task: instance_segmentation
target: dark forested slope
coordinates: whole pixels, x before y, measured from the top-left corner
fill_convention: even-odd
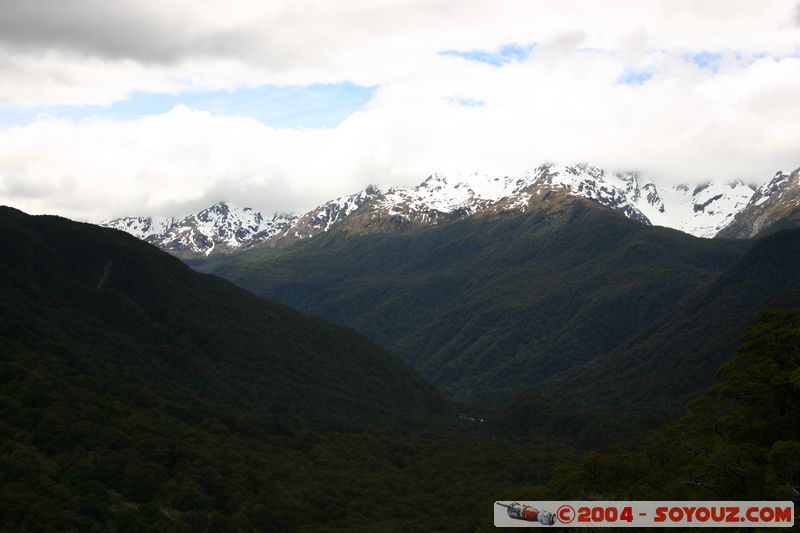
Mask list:
[[[746,247],[745,243],[700,239],[672,230],[641,225],[596,204],[572,197],[555,195],[525,214],[488,213],[445,225],[366,236],[336,230],[277,252],[248,251],[231,262],[214,264],[210,269],[266,298],[273,298],[359,330],[405,359],[448,393],[465,400],[537,390],[543,381],[565,369],[576,367],[620,347],[656,322],[664,319],[678,301],[716,278],[738,258]]]
[[[670,314],[627,344],[582,367],[571,369],[548,381],[544,389],[549,392],[568,391],[571,397],[615,407],[636,403],[652,405],[663,404],[666,398],[673,405],[679,405],[684,401],[699,394],[714,381],[716,369],[734,355],[743,331],[765,311],[800,306],[800,230],[786,230],[753,242],[747,253],[717,279],[696,291],[675,307]]]
[[[351,330],[333,326],[320,319],[306,317],[284,305],[263,301],[219,278],[196,273],[172,257],[123,233],[51,217],[32,217],[5,207],[0,213],[0,262],[3,296],[1,305],[3,337],[9,348],[45,352],[76,373],[85,373],[109,380],[109,391],[172,396],[180,386],[208,402],[223,402],[266,413],[273,412],[329,421],[345,413],[349,420],[394,414],[433,413],[443,406],[437,394],[405,366]]]
[[[794,501],[796,510],[800,490],[800,321],[800,310],[765,313],[747,332],[735,357],[722,365],[719,370],[721,381],[687,406],[683,416],[651,433],[637,451],[598,451],[587,454],[578,469],[559,472],[546,492],[537,495],[543,499],[564,494],[582,495],[607,500],[663,499],[668,500],[773,500]]]
[[[454,529],[479,522],[485,514],[474,502],[495,497],[484,492],[533,480],[489,465],[488,445],[471,436],[446,437],[433,430],[447,411],[439,395],[412,371],[355,332],[260,299],[217,277],[195,273],[176,259],[124,233],[52,217],[32,217],[10,208],[0,208],[0,530],[112,531],[293,530],[315,523],[348,529],[380,523],[384,529]],[[466,497],[471,503],[458,520],[442,516],[441,506],[462,507]],[[399,516],[388,511],[399,504],[408,510]]]

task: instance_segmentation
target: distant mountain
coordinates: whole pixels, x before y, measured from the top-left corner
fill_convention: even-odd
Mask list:
[[[438,225],[486,212],[524,212],[551,194],[565,194],[592,200],[641,223],[649,223],[627,192],[631,182],[618,175],[609,176],[601,169],[584,164],[569,166],[546,164],[519,176],[493,176],[482,173],[433,173],[417,186],[391,188],[385,191],[372,186],[357,194],[332,200],[297,219],[286,234],[289,239],[310,237],[335,228],[354,234],[377,233],[410,227]]]
[[[647,183],[643,192],[639,190],[635,174],[608,175],[601,169],[584,164],[565,166],[546,164],[519,176],[492,176],[480,173],[462,174],[434,173],[417,186],[391,188],[384,191],[373,185],[358,193],[329,201],[300,216],[279,214],[270,219],[250,208],[240,208],[224,201],[198,213],[181,218],[126,217],[103,221],[101,225],[122,230],[183,258],[195,258],[241,251],[257,244],[273,247],[312,237],[335,228],[357,233],[381,232],[421,225],[433,225],[460,219],[484,211],[524,211],[549,193],[564,193],[592,200],[644,224],[650,223],[640,209],[660,201],[653,185]]]
[[[335,228],[355,234],[378,233],[419,226],[439,225],[483,213],[508,212],[524,212],[553,195],[564,194],[587,199],[643,224],[671,227],[696,236],[713,237],[733,221],[735,215],[747,205],[755,190],[741,181],[725,183],[706,183],[696,186],[681,185],[664,189],[634,172],[609,173],[602,169],[585,164],[561,165],[548,163],[516,176],[494,176],[483,173],[434,173],[414,187],[395,187],[384,190],[372,185],[357,193],[329,201],[301,215],[276,214],[271,219],[250,208],[240,208],[224,201],[198,213],[181,218],[128,217],[103,221],[102,225],[123,230],[185,259],[198,259],[240,252],[254,246],[279,247],[330,231]]]
[[[286,230],[295,218],[290,215],[275,214],[271,219],[266,218],[259,212],[250,208],[241,208],[228,202],[220,202],[195,214],[180,218],[127,217],[108,220],[100,224],[104,226],[125,231],[162,249],[181,257],[208,256],[213,253],[226,253],[245,248],[273,237]]]
[[[729,225],[718,232],[717,236],[724,238],[750,238],[771,233],[783,229],[800,227],[800,167],[790,174],[779,172],[767,183],[758,189],[743,209],[738,212]]]
[[[680,185],[665,189],[659,189],[657,193],[661,198],[666,209],[655,211],[645,211],[652,224],[677,229],[695,236],[709,238],[716,236],[720,230],[730,224],[737,213],[743,209],[754,193],[754,188],[745,184],[739,179],[728,183],[708,182],[696,186]]]

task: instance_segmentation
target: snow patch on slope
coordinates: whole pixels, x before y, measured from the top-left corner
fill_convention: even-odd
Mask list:
[[[174,224],[176,219],[173,217],[124,217],[102,221],[100,225],[124,231],[140,239],[145,240],[151,237],[163,234]]]
[[[723,228],[731,223],[736,214],[746,206],[755,192],[753,188],[739,180],[727,183],[709,182],[696,186],[680,185],[660,191],[666,207],[663,213],[647,213],[653,224],[674,228],[696,236],[710,238],[714,236]]]

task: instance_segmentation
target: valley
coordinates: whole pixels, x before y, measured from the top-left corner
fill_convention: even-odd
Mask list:
[[[363,2],[192,0],[1,0],[0,5],[0,533],[451,533],[478,533],[525,526],[575,529],[726,526],[740,531],[792,526],[800,505],[800,61],[800,0],[560,2],[421,0]]]

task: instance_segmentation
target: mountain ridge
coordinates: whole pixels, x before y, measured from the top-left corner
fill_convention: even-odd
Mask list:
[[[123,230],[185,259],[206,258],[211,255],[236,253],[255,246],[279,247],[336,229],[359,233],[389,231],[417,225],[436,225],[491,211],[524,212],[556,194],[585,198],[643,224],[670,227],[699,237],[729,236],[725,232],[740,213],[753,203],[756,189],[740,180],[724,182],[705,182],[695,186],[684,185],[662,188],[635,172],[610,172],[584,163],[565,165],[547,163],[518,175],[496,176],[481,172],[461,173],[434,172],[416,186],[383,188],[371,185],[359,192],[330,200],[301,215],[276,214],[270,219],[252,208],[240,208],[228,202],[220,202],[195,214],[180,218],[125,217],[103,221],[101,225]],[[761,199],[773,193],[768,183],[758,189]],[[800,184],[795,184],[800,196]]]
[[[718,236],[725,238],[750,238],[797,226],[800,222],[800,167],[790,174],[779,172],[768,182],[761,186],[727,226],[720,231]]]
[[[105,220],[99,225],[124,231],[140,239],[155,245],[164,250],[179,256],[208,256],[214,253],[229,253],[273,237],[289,226],[295,216],[276,213],[270,220],[257,210],[247,207],[242,208],[226,201],[222,201],[198,212],[184,217],[127,217]]]

